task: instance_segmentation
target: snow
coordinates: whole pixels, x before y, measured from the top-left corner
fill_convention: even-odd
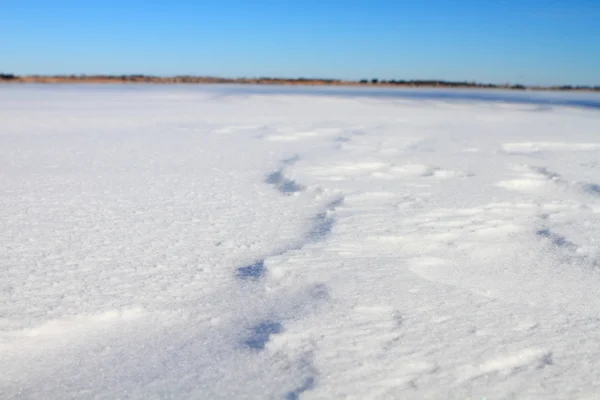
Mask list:
[[[358,91],[202,86],[31,86],[0,87],[0,392],[3,398],[41,399],[46,398],[400,399],[411,398],[595,398],[600,388],[596,373],[600,366],[600,158],[600,100],[588,94],[579,99],[570,95],[463,95],[461,91],[423,92]]]

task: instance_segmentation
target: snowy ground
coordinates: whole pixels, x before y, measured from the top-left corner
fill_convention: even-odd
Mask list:
[[[316,95],[307,92],[270,94],[208,88],[7,86],[0,88],[0,388],[1,398],[46,399],[90,398],[257,399],[412,399],[599,398],[600,385],[600,110],[543,104]]]

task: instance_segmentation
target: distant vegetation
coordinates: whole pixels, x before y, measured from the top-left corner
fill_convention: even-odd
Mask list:
[[[370,80],[363,79],[358,82],[361,84],[369,84],[374,85],[378,84],[383,85],[417,86],[434,87],[461,87],[465,88],[469,87],[486,88],[506,88],[523,90],[528,88],[524,85],[519,84],[507,85],[502,85],[485,83],[481,83],[461,81],[426,80],[379,80],[375,78]]]
[[[498,84],[457,81],[431,80],[381,80],[377,78],[365,79],[358,81],[352,81],[335,79],[313,78],[277,78],[269,77],[247,78],[228,78],[185,75],[166,77],[161,77],[141,74],[119,75],[36,75],[20,76],[8,73],[0,73],[0,82],[37,83],[146,83],[169,84],[179,83],[198,84],[228,83],[233,84],[268,84],[291,85],[324,85],[347,86],[357,85],[376,86],[456,88],[486,88],[491,89],[496,88],[516,90],[548,90],[571,91],[600,91],[600,85],[594,86],[575,86],[571,85],[555,86],[528,86],[520,84]]]
[[[4,73],[0,73],[0,80],[14,80],[18,78],[19,77],[13,74]]]

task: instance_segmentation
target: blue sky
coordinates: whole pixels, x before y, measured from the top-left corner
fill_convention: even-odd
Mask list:
[[[99,1],[5,0],[0,3],[0,71],[20,74],[105,73],[137,73],[161,75],[187,74],[229,76],[253,76],[406,79],[436,79],[537,84],[600,84],[600,0],[381,0],[293,1],[243,0]]]

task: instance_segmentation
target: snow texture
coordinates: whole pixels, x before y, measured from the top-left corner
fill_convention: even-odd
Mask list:
[[[0,397],[7,399],[337,399],[596,398],[600,390],[600,158],[600,101],[589,94],[580,99],[555,94],[514,97],[484,92],[474,98],[457,92],[323,91],[204,86],[31,86],[0,88]]]

